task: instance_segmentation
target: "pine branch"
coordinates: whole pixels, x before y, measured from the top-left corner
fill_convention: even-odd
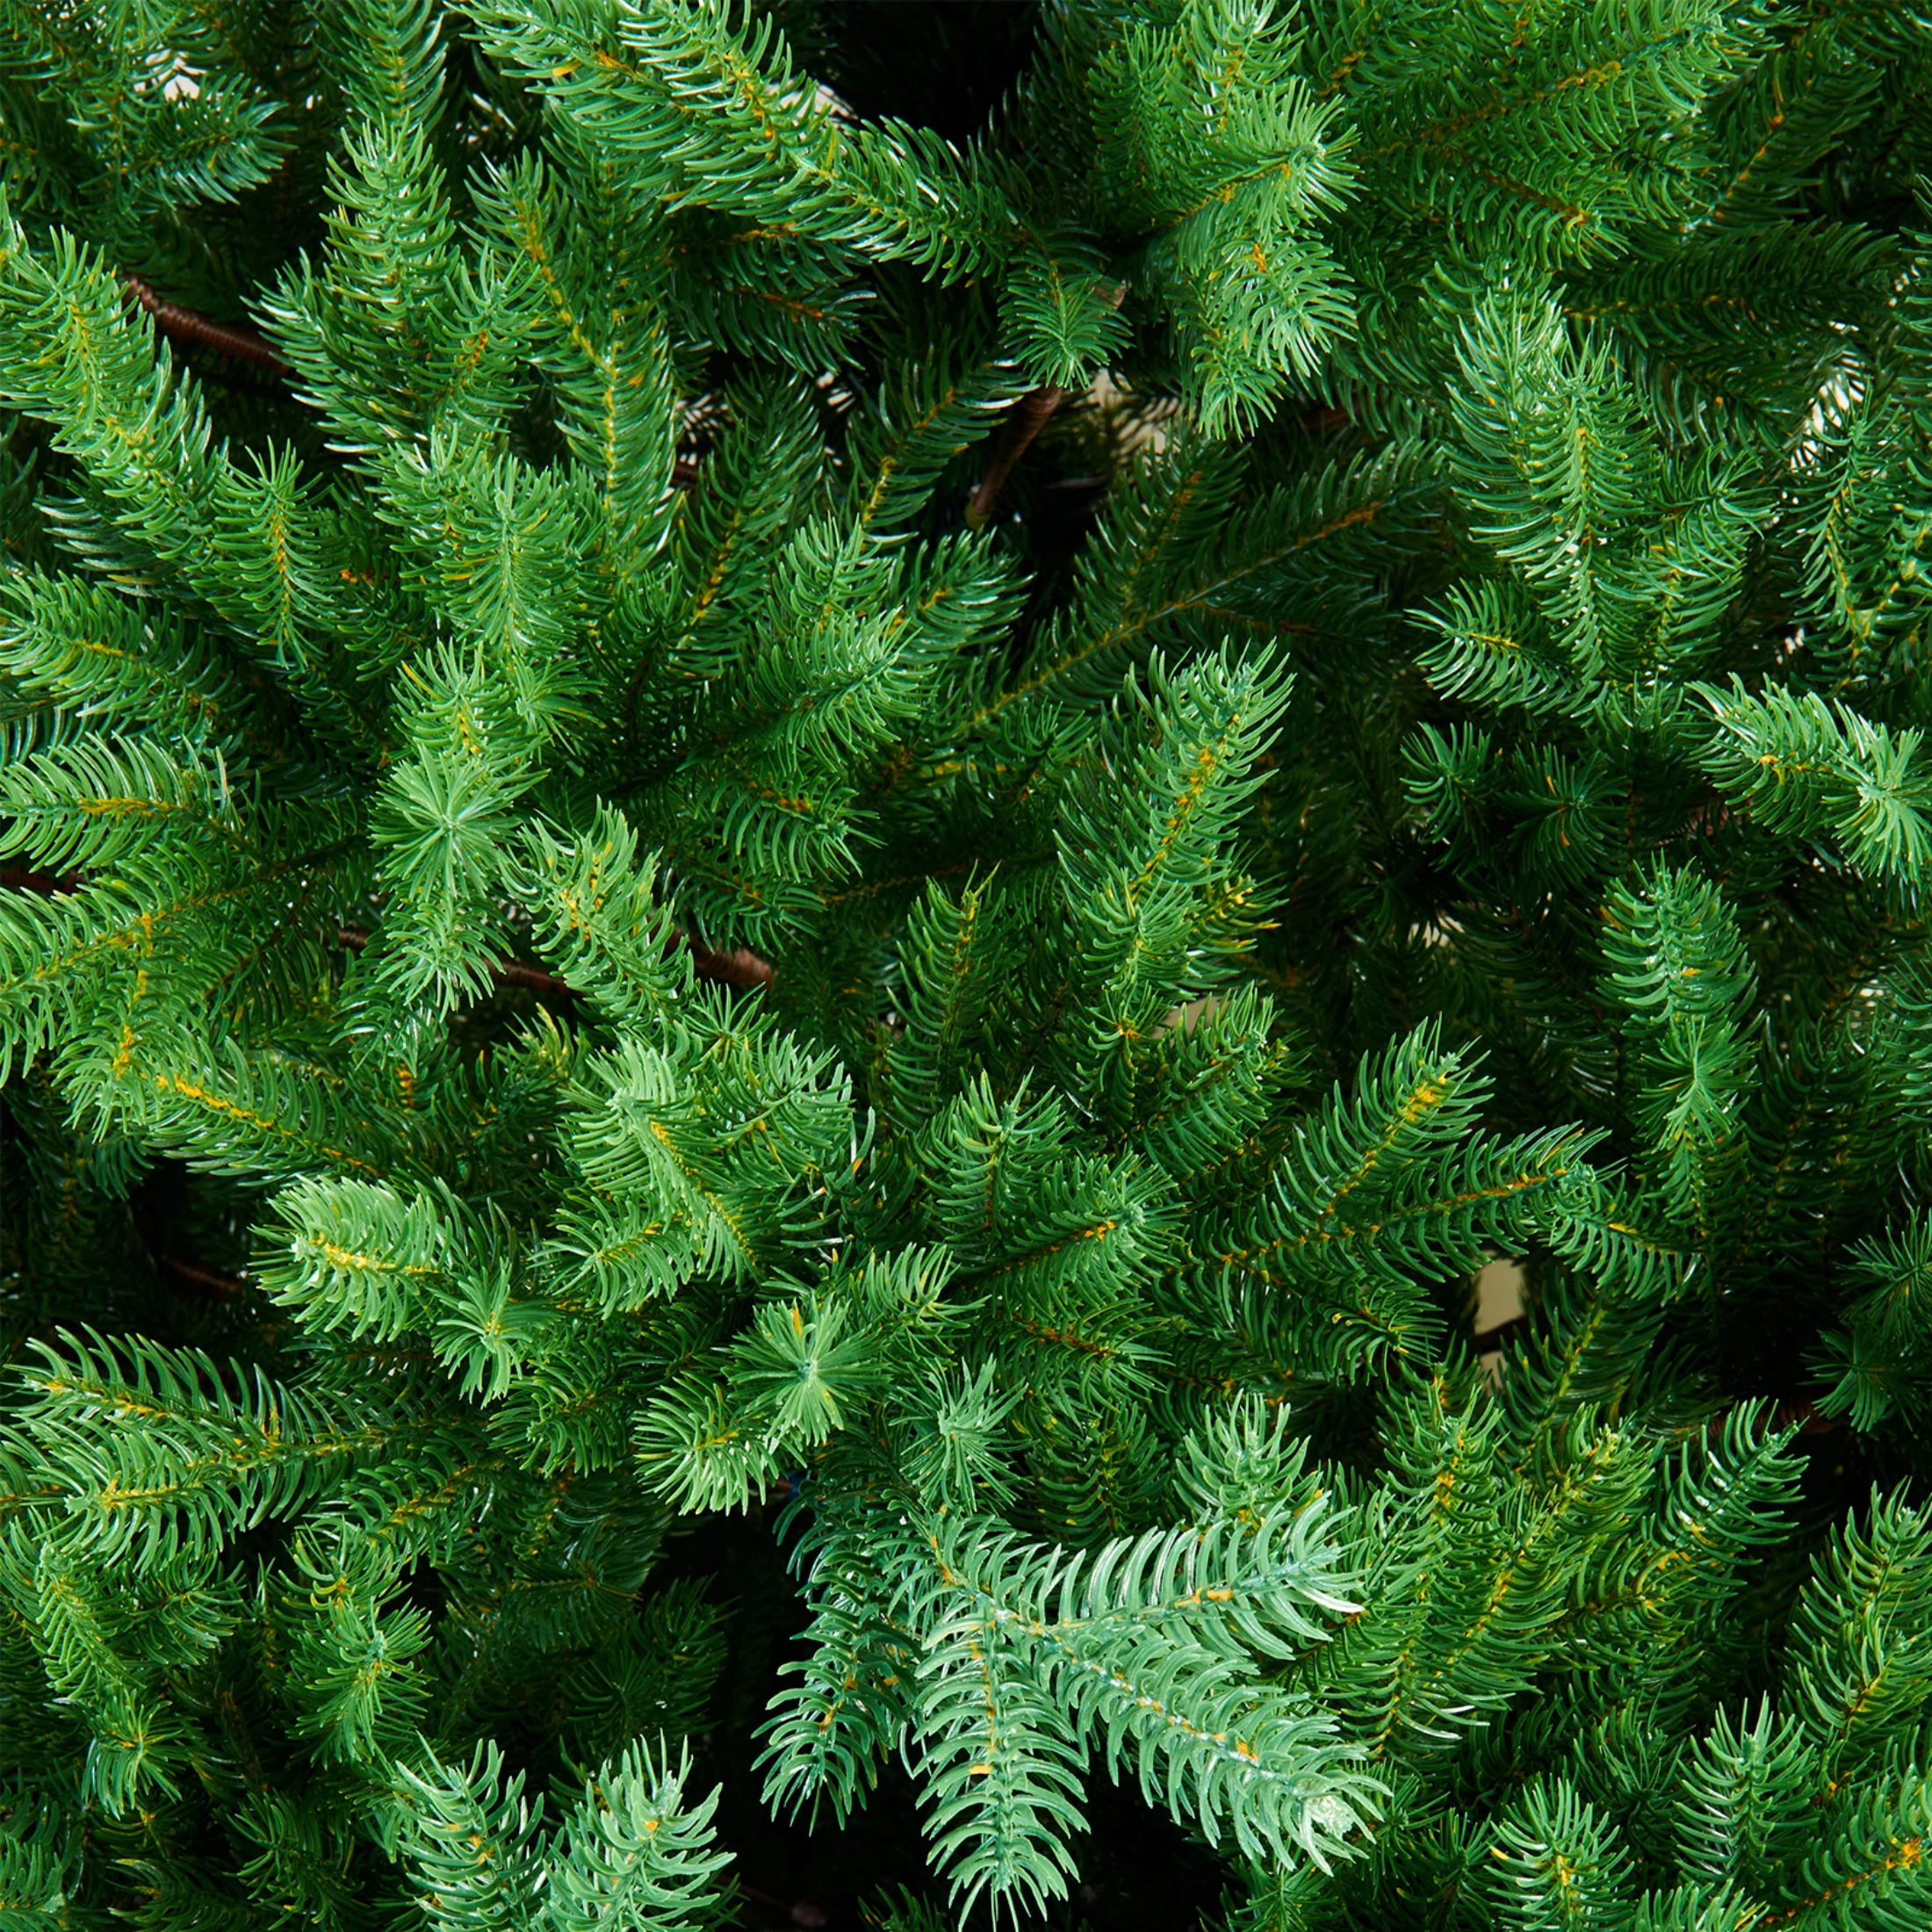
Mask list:
[[[1135,1897],[1139,1917],[1255,1931],[1432,1923],[1659,1932],[1924,1925],[1932,1841],[1932,236],[1909,205],[1932,75],[1914,10],[1860,4],[1285,7],[1229,0],[910,11],[906,33],[868,33],[861,9],[687,0],[0,4],[0,1898],[32,1925],[703,1932],[753,1911],[935,1932],[953,1906],[1054,1918],[1121,1850],[1098,1770],[1230,1857],[1228,1898]],[[739,1885],[686,1749],[744,1747],[717,1690],[769,1708],[750,1752],[772,1812],[836,1821],[844,1851],[764,1891]],[[913,1780],[934,1895],[853,1900],[891,1766]],[[1532,1313],[1472,1335],[1469,1280],[1495,1254],[1524,1258]],[[1042,440],[1083,475],[1015,488]]]

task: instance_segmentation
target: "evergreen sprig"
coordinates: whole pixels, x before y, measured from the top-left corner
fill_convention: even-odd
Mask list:
[[[1919,9],[1848,0],[1438,7],[1412,0],[1079,0],[882,14],[822,0],[361,0],[0,5],[0,1915],[55,1928],[699,1931],[798,1890],[745,1806],[841,1833],[881,1928],[1213,1915],[1231,1932],[1906,1932],[1927,1919],[1932,1604],[1926,1550],[1932,1009],[1924,654],[1932,508],[1932,39]],[[1093,1784],[1133,1786],[1170,1896],[1112,1895],[1139,1855]],[[1521,1271],[1520,1316],[1476,1314],[1501,1262]]]

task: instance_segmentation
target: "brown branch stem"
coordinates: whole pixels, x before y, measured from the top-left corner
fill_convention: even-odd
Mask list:
[[[681,941],[688,948],[699,977],[746,989],[769,984],[774,973],[771,964],[744,948],[713,952],[681,932],[675,932],[674,941]],[[560,997],[582,998],[582,991],[541,968],[513,961],[494,962],[491,969],[493,980],[499,985],[515,985]],[[371,934],[365,927],[346,924],[337,926],[337,943],[348,949],[360,952],[369,944]]]
[[[964,512],[968,529],[980,530],[991,519],[995,503],[1013,469],[1068,393],[1058,386],[1045,384],[1028,392],[1016,402],[995,436],[985,470]]]
[[[712,952],[688,936],[681,934],[691,954],[698,977],[717,983],[746,989],[769,984],[775,972],[771,963],[747,949],[739,948]]]
[[[18,867],[0,867],[0,888],[33,892],[47,898],[71,893],[77,890],[80,882],[78,874],[54,875]]]
[[[218,321],[198,312],[165,300],[139,276],[123,275],[122,282],[139,306],[153,318],[157,332],[173,340],[212,349],[224,355],[254,364],[285,378],[294,372],[264,338],[250,328]]]
[[[227,1300],[243,1292],[248,1287],[247,1279],[200,1264],[169,1256],[159,1257],[159,1265],[182,1280],[202,1289],[220,1299]]]

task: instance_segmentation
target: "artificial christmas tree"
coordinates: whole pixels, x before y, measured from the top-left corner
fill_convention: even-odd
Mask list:
[[[1926,1515],[1932,1034],[1925,563],[1932,530],[1932,19],[1880,0],[1598,0],[1520,8],[1416,0],[1056,0],[1034,6],[529,0],[1,4],[0,1072],[5,1073],[0,1900],[23,1926],[585,1928],[837,1922],[1206,1922],[1236,1929],[1917,1928],[1932,1911],[1932,1552]],[[1471,1283],[1492,1256],[1524,1264],[1531,1310],[1479,1367]]]

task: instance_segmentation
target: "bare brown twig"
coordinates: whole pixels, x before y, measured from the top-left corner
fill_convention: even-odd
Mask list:
[[[244,1277],[226,1272],[198,1263],[165,1256],[159,1258],[159,1265],[182,1280],[201,1289],[220,1300],[228,1300],[245,1291],[249,1284]]]
[[[775,970],[769,962],[745,948],[733,948],[715,952],[684,936],[692,955],[695,968],[700,977],[714,982],[745,988],[768,984]]]
[[[255,364],[285,378],[294,372],[263,336],[250,328],[220,322],[194,310],[167,301],[140,277],[124,274],[122,282],[139,306],[153,318],[157,330],[169,339],[213,349],[224,355]]]
[[[994,439],[985,470],[967,507],[964,519],[969,529],[979,530],[990,521],[997,499],[1015,465],[1067,395],[1066,390],[1048,384],[1035,388],[1020,398],[1005,420]]]
[[[70,873],[58,876],[22,868],[0,867],[0,888],[28,891],[48,897],[74,892],[79,885],[79,874]]]
[[[746,989],[769,984],[774,973],[770,963],[747,949],[735,948],[715,952],[677,933],[690,951],[699,977]],[[496,962],[491,969],[493,979],[500,985],[515,985],[560,997],[581,998],[581,990],[541,968],[510,961]],[[362,951],[371,937],[364,927],[347,924],[338,926],[337,942],[350,950]]]

